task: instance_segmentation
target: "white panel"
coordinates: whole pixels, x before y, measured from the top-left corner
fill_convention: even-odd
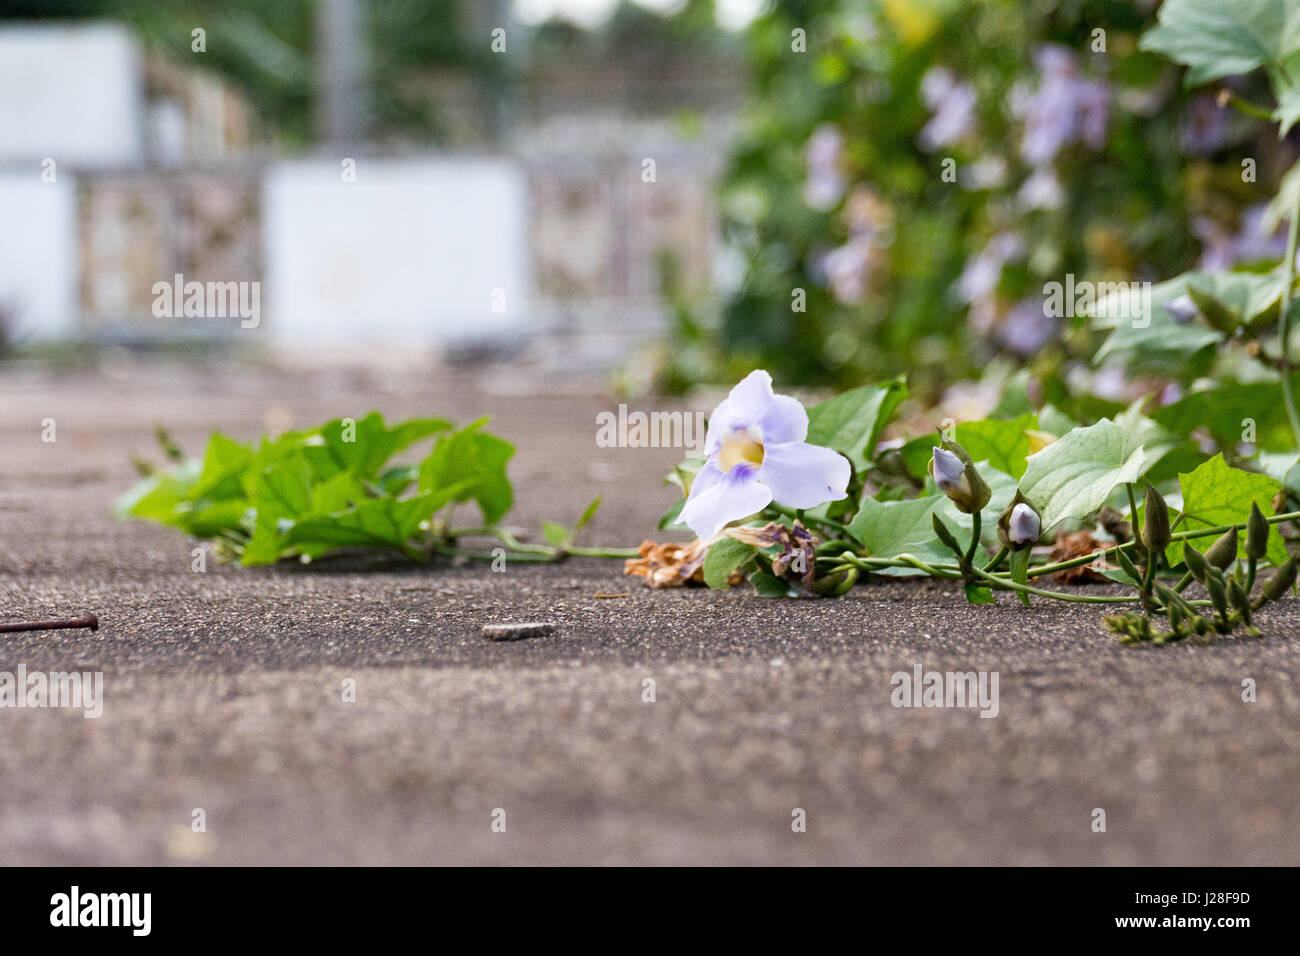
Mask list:
[[[93,165],[118,166],[138,163],[142,157],[143,103],[140,56],[133,40],[124,26],[107,22],[50,26],[19,25],[0,28],[0,163],[36,163],[50,156],[62,166]]]
[[[526,321],[529,291],[526,218],[526,180],[522,168],[507,159],[487,158],[458,160],[376,161],[359,159],[354,182],[344,182],[339,161],[281,163],[268,171],[264,183],[263,209],[266,273],[263,326],[280,344],[290,347],[387,344],[433,345],[501,337]],[[504,295],[505,312],[493,311],[495,294]]]
[[[29,174],[0,174],[0,308],[16,317],[14,336],[19,341],[61,338],[77,332],[77,240],[75,183],[67,173],[58,173],[55,183],[42,182],[38,169]]]

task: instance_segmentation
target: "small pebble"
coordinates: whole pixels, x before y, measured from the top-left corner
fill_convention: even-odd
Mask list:
[[[550,622],[526,622],[524,623],[497,623],[484,625],[482,629],[482,636],[492,640],[517,640],[526,638],[546,636],[552,634],[555,629],[555,624]]]

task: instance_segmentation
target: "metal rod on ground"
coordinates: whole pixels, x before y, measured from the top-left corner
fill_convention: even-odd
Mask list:
[[[79,618],[69,619],[11,623],[0,623],[0,633],[6,633],[62,629],[88,628],[92,631],[98,630],[98,621],[95,615],[91,614]]]

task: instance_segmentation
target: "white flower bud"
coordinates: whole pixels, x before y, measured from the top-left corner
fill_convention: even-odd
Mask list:
[[[1016,505],[1013,510],[1008,525],[1007,536],[1011,543],[1017,545],[1031,544],[1037,541],[1040,535],[1041,526],[1040,517],[1028,504],[1022,502]]]
[[[963,483],[965,479],[965,464],[954,454],[941,447],[935,447],[933,452],[931,471],[937,485],[945,494],[964,490]]]

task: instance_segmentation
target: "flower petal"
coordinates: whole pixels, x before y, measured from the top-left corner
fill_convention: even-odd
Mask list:
[[[808,418],[803,406],[793,397],[773,394],[771,375],[760,369],[752,372],[732,389],[727,399],[720,403],[709,417],[709,425],[706,440],[706,454],[712,455],[716,453],[726,433],[739,429],[749,430],[753,438],[765,444],[803,441],[807,436]]]
[[[851,475],[851,468],[847,459],[830,449],[801,442],[792,442],[766,446],[764,460],[757,477],[771,489],[774,500],[781,504],[795,508],[811,508],[826,502],[845,498],[847,485]]]
[[[770,376],[765,370],[755,370],[745,377],[714,410],[710,416],[706,441],[706,454],[712,456],[719,449],[723,436],[728,432],[753,426],[768,412],[774,398]]]
[[[765,446],[769,444],[802,443],[807,437],[809,422],[808,415],[799,401],[791,396],[773,395],[771,404],[766,412],[757,422],[761,435],[761,441]]]
[[[710,476],[701,486],[700,479],[706,476],[703,468],[692,487],[692,491],[680,513],[679,520],[689,526],[700,538],[707,539],[716,534],[726,523],[753,515],[763,509],[772,499],[772,491],[757,480],[758,469],[739,465],[723,475],[715,466],[711,467],[720,477],[715,480]]]

